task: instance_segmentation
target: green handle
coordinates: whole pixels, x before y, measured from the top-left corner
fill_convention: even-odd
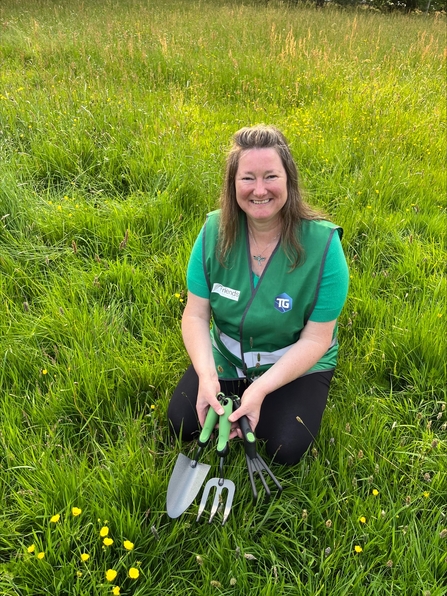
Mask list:
[[[224,409],[224,413],[219,418],[219,436],[217,448],[217,452],[220,457],[226,456],[229,450],[229,446],[228,446],[231,427],[231,422],[227,419],[233,411],[233,402],[229,397],[224,401],[222,401],[222,405]]]
[[[207,414],[204,425],[199,437],[198,442],[199,447],[205,447],[208,443],[210,439],[212,433],[218,420],[219,416],[212,407],[210,407]]]
[[[245,451],[251,460],[252,459],[256,458],[257,454],[256,449],[256,438],[254,433],[251,428],[247,416],[242,416],[239,420],[239,425],[243,434]]]

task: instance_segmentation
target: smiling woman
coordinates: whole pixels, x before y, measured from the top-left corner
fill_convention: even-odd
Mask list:
[[[346,299],[348,284],[347,266],[340,243],[342,231],[304,203],[298,185],[298,172],[285,138],[279,130],[271,126],[257,126],[238,130],[228,157],[220,210],[210,213],[193,249],[188,269],[188,300],[182,320],[183,339],[192,362],[176,389],[170,403],[168,414],[174,432],[190,440],[204,423],[209,407],[221,415],[222,407],[216,397],[219,392],[241,396],[241,407],[228,418],[232,424],[230,437],[241,436],[238,420],[245,415],[259,436],[267,441],[267,451],[280,463],[293,464],[298,462],[317,434],[326,404],[330,382],[336,365],[338,349],[336,320]]]

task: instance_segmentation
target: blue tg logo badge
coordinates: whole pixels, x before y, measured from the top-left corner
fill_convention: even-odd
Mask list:
[[[293,301],[291,297],[285,293],[283,293],[275,298],[275,301],[274,306],[278,311],[282,313],[290,311],[292,308]]]

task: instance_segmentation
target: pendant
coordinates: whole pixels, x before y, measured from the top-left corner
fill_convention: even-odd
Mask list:
[[[255,256],[257,255],[253,255],[253,257],[258,263],[259,265],[263,264],[261,263],[266,260],[266,257],[262,257],[261,255]]]

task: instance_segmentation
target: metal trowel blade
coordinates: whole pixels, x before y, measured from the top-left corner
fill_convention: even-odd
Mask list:
[[[166,502],[168,516],[173,519],[177,518],[191,505],[201,488],[210,469],[210,465],[195,462],[183,454],[179,454],[169,481]]]

